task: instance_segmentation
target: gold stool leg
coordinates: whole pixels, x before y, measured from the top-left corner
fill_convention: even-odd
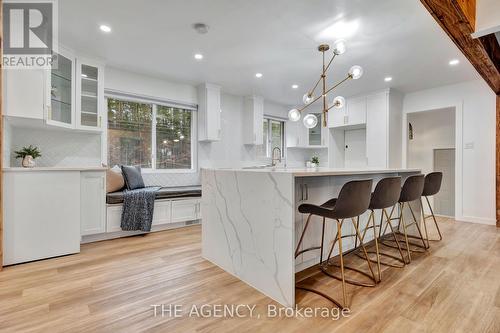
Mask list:
[[[306,222],[305,226],[303,230],[297,246],[296,249],[295,253],[295,257],[296,259],[299,254],[300,256],[300,247],[303,241],[304,236],[310,222],[312,215],[313,214],[309,214],[309,215]]]
[[[425,197],[428,205],[431,212],[431,215],[433,219],[435,225],[439,235],[439,240],[442,240],[442,235],[440,229],[436,220],[435,217],[434,213],[429,201],[428,197]]]
[[[403,227],[406,246],[408,257],[408,263],[411,263],[411,256],[410,249],[407,232],[406,225],[404,221],[404,217],[403,213],[404,207],[404,203],[400,203],[400,217],[398,226],[398,230],[400,225],[404,226]]]
[[[383,209],[383,213],[384,213],[387,219],[387,223],[388,223],[391,230],[391,233],[395,241],[403,263],[403,267],[405,265],[406,261],[403,254],[401,247],[397,238],[395,234],[395,232],[391,223],[391,221],[393,210],[392,210],[390,215],[388,216],[386,211],[387,210]]]
[[[343,295],[343,307],[347,306],[346,287],[343,256],[342,247],[342,241],[341,232],[342,222],[341,224],[339,220],[337,220],[337,238],[339,245],[340,266],[341,266],[342,287]]]
[[[373,231],[375,244],[377,260],[378,280],[378,282],[381,282],[381,268],[380,255],[376,229],[376,226],[374,213],[372,210],[372,214],[373,218],[372,217]],[[383,218],[383,211],[381,214],[380,224],[379,228],[381,229],[382,228]]]
[[[410,203],[408,203],[408,206],[412,215],[414,221],[418,232],[421,240],[423,244],[423,248],[426,249],[428,249],[428,247],[425,242],[421,231],[420,227]]]
[[[376,282],[377,280],[374,273],[372,266],[371,267],[371,262],[368,256],[368,254],[364,245],[362,241],[361,237],[357,223],[354,223],[354,218],[353,220],[353,224],[355,228],[357,237],[360,241],[360,245],[364,253],[368,266],[373,278],[373,281]],[[358,224],[359,222],[359,216],[358,218]]]
[[[427,248],[430,248],[430,246],[428,232],[426,220],[425,213],[424,211],[422,198],[420,198],[421,211],[422,215],[423,223],[424,227],[425,235],[427,242]]]

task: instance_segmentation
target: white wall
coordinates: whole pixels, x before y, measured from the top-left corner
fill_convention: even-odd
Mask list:
[[[244,97],[221,93],[221,105],[222,115],[221,124],[222,128],[221,141],[215,142],[199,142],[197,147],[199,167],[239,167],[265,163],[270,161],[259,156],[259,149],[255,146],[243,145],[242,128],[243,124],[242,117],[244,110]],[[120,70],[113,68],[106,68],[105,77],[105,89],[109,89],[187,103],[192,104],[197,104],[197,98],[196,87],[185,84],[179,84]],[[178,186],[187,185],[195,185],[200,183],[199,173],[158,173],[145,173],[144,178],[146,185]],[[288,110],[285,106],[266,101],[264,101],[264,114],[275,117],[286,118]]]
[[[197,104],[197,92],[195,87],[191,85],[179,83],[174,83],[164,80],[156,78],[144,76],[140,74],[125,71],[110,67],[106,67],[104,81],[105,89],[111,89],[122,92],[133,93],[140,95],[150,96],[162,99],[182,102],[188,104]]]
[[[491,224],[495,224],[495,135],[496,113],[496,97],[484,81],[476,80],[463,83],[435,88],[416,92],[405,95],[403,109],[405,114],[415,112],[452,107],[457,108],[456,152],[461,163],[458,167],[462,170],[455,188],[460,199],[456,203],[457,219],[466,221]],[[406,163],[406,151],[403,151],[403,163]],[[406,136],[406,125],[404,127],[404,136]]]
[[[431,110],[424,112],[413,113],[408,115],[408,122],[412,124],[413,128],[413,140],[408,140],[407,165],[410,168],[419,168],[426,174],[434,171],[434,149],[455,148],[455,112],[454,108],[439,110]]]

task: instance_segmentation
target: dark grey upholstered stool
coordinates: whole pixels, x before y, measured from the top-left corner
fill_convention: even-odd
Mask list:
[[[428,197],[437,194],[440,190],[443,176],[443,172],[433,172],[425,175],[424,187],[421,199],[421,206],[423,221],[424,229],[426,237],[427,243],[427,247],[429,247],[429,241],[438,241],[442,240],[442,235],[435,217],[433,210],[429,201]],[[439,240],[430,240],[428,236],[426,220],[429,218],[432,218],[435,226],[439,235]],[[425,197],[428,206],[431,213],[429,216],[424,213],[424,206],[423,202],[422,197]]]
[[[387,212],[387,208],[392,208],[397,204],[400,197],[401,189],[401,177],[389,177],[381,179],[377,184],[374,191],[371,195],[371,199],[369,209],[371,212],[368,221],[361,238],[363,241],[368,229],[373,229],[375,246],[376,252],[368,251],[368,253],[376,253],[376,260],[369,259],[371,261],[377,263],[378,273],[378,281],[381,282],[381,271],[380,266],[381,264],[392,267],[401,268],[405,266],[405,259],[392,225],[390,222],[392,217]],[[379,240],[384,222],[386,227],[389,226],[391,230],[391,234],[396,245],[399,251],[400,257],[397,257],[390,254],[379,251]],[[380,256],[388,257],[400,262],[400,265],[382,262]],[[375,218],[375,210],[381,210],[380,222],[376,225]],[[379,232],[377,233],[377,227],[379,228]],[[393,209],[391,213],[392,216]]]
[[[391,220],[399,220],[398,226],[397,230],[401,230],[401,225],[403,230],[404,242],[406,247],[403,249],[407,251],[408,260],[407,263],[411,263],[411,252],[424,252],[419,250],[410,248],[410,244],[427,250],[427,246],[424,240],[417,218],[410,204],[413,201],[420,200],[424,187],[424,174],[409,176],[404,183],[403,188],[402,186],[400,197],[398,201],[400,211],[399,213],[399,217],[395,218],[391,218]],[[407,228],[413,225],[416,226],[419,236],[412,236],[422,241],[423,246],[409,242],[410,235],[408,235]],[[408,207],[414,220],[410,223],[406,223],[404,216],[404,207]],[[384,245],[396,248],[397,247],[383,242]],[[385,235],[385,228],[384,233]]]
[[[343,301],[343,305],[331,297],[322,292],[309,287],[296,285],[297,289],[309,291],[317,294],[329,300],[340,308],[342,308],[347,304],[346,289],[346,283],[351,283],[355,281],[346,280],[344,269],[344,255],[342,247],[342,239],[346,237],[356,237],[359,241],[362,248],[371,273],[370,277],[374,283],[370,286],[376,285],[376,278],[370,263],[367,251],[363,244],[359,230],[355,218],[366,212],[370,204],[372,180],[368,180],[359,180],[347,182],[342,188],[339,194],[338,198],[332,199],[319,206],[311,204],[303,204],[299,206],[299,212],[304,213],[309,215],[295,251],[295,258],[301,254],[308,251],[318,249],[320,250],[320,265],[321,271],[330,276],[342,281]],[[325,264],[323,259],[325,224],[326,217],[337,221],[337,234],[335,240],[332,245],[326,263],[330,260],[331,255],[336,244],[338,241],[339,251],[341,276],[340,278],[326,271]],[[321,245],[316,247],[300,250],[303,239],[313,215],[323,217],[323,223]],[[342,235],[342,226],[345,219],[351,219],[355,229],[356,233],[352,235]]]

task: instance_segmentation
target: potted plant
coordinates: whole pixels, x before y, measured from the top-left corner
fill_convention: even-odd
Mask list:
[[[314,167],[319,167],[319,157],[315,156],[314,155],[311,159],[311,166]]]
[[[16,154],[15,158],[18,159],[18,158],[22,158],[22,166],[26,168],[31,168],[35,167],[35,159],[42,156],[38,148],[38,147],[33,146],[31,145],[27,147],[23,147],[21,150],[13,152]]]

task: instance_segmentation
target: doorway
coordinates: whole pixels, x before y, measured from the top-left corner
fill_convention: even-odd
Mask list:
[[[407,114],[407,167],[419,169],[425,174],[436,171],[444,173],[440,191],[437,195],[429,198],[435,214],[444,216],[455,217],[456,205],[455,185],[456,181],[456,146],[456,122],[455,107],[423,111]],[[424,208],[428,214],[429,212],[428,208],[424,204]]]

